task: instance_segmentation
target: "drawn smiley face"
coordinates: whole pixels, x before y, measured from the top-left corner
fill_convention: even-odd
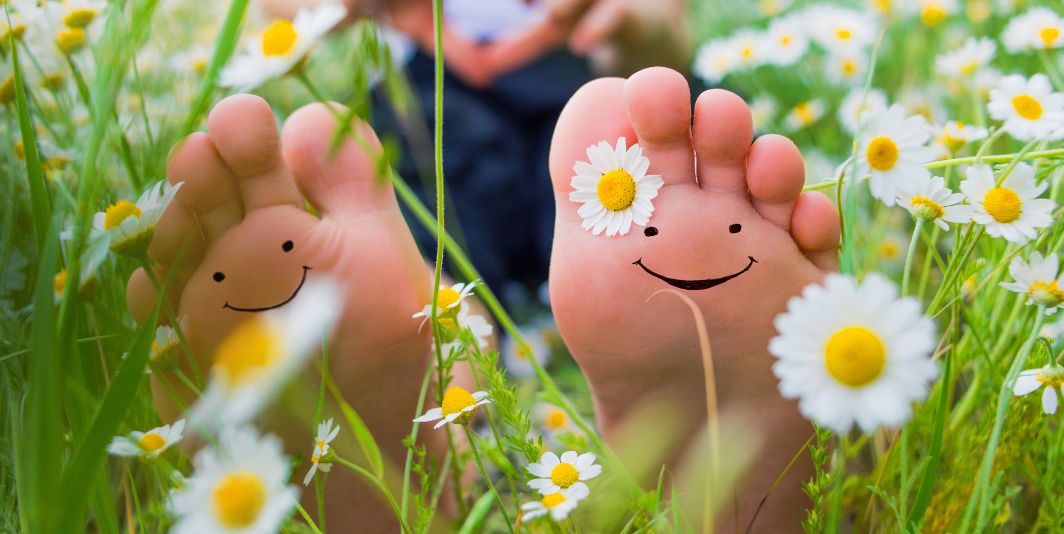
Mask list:
[[[742,269],[732,274],[722,277],[691,280],[674,278],[661,274],[651,269],[644,262],[642,257],[632,263],[639,267],[648,274],[674,287],[689,291],[698,291],[707,290],[735,279],[750,271],[754,264],[759,262],[752,256],[747,256],[749,263]],[[644,235],[650,239],[660,234],[659,230],[653,226],[649,226],[644,229]],[[728,230],[730,234],[739,234],[742,230],[742,224],[735,223],[730,225]]]
[[[306,282],[308,273],[312,268],[303,264],[302,269],[302,274],[299,282],[289,296],[280,302],[271,305],[259,307],[244,307],[231,304],[227,299],[222,307],[236,312],[249,313],[256,313],[263,312],[279,308],[287,304],[296,298]],[[286,240],[280,246],[283,253],[287,254],[293,251],[295,247],[295,243],[291,240]],[[212,278],[214,282],[220,285],[224,283],[226,279],[226,273],[219,271],[212,274]]]

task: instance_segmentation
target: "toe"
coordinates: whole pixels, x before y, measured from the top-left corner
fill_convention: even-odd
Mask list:
[[[332,147],[337,121],[332,112],[322,103],[305,106],[291,115],[284,125],[283,136],[283,150],[284,158],[295,177],[298,187],[319,212],[328,217],[338,217],[397,207],[395,196],[388,176],[382,174],[387,167],[377,164],[383,156],[380,143],[373,129],[367,124],[357,119],[349,134],[334,153]],[[341,106],[336,106],[340,113],[345,113]]]
[[[576,162],[588,161],[587,148],[601,141],[615,144],[617,139],[624,137],[632,144],[637,138],[628,116],[624,96],[625,80],[620,78],[601,78],[584,85],[570,100],[560,115],[550,148],[550,170],[555,191],[561,204],[568,203],[568,195],[573,189],[571,184],[574,174],[573,167]],[[558,209],[559,221],[572,222],[580,220],[575,209]]]
[[[138,324],[142,324],[151,312],[156,303],[158,293],[143,269],[137,269],[130,278],[127,284],[126,298],[127,306],[132,317]],[[167,290],[168,298],[172,310],[177,311],[181,290],[172,283]],[[164,284],[167,279],[166,272],[161,269],[155,269],[155,278]],[[158,320],[159,324],[171,324],[167,312],[161,309]]]
[[[790,230],[792,211],[804,184],[805,176],[804,161],[799,150],[795,144],[785,137],[777,135],[767,135],[757,139],[751,147],[747,159],[747,185],[755,207],[762,216],[785,230]]]
[[[738,95],[722,89],[712,89],[701,94],[695,105],[693,129],[693,143],[697,156],[697,168],[699,185],[705,189],[723,192],[745,193],[747,189],[745,163],[753,138],[752,118],[746,103]]]
[[[167,166],[168,180],[173,183],[184,182],[176,197],[177,204],[194,214],[206,240],[212,241],[243,219],[244,209],[239,197],[235,176],[221,156],[212,138],[204,133],[195,133],[182,140],[174,150]],[[187,219],[175,215],[175,220],[183,223]],[[172,244],[166,243],[167,248]]]
[[[634,74],[624,85],[624,95],[630,121],[636,132],[639,141],[651,163],[649,173],[661,175],[666,184],[694,182],[694,154],[691,144],[691,98],[689,86],[683,75],[671,69],[660,67],[652,67]]]
[[[302,207],[303,203],[292,177],[285,165],[280,150],[281,143],[277,124],[272,111],[266,101],[259,97],[251,95],[234,95],[218,103],[208,116],[208,128],[220,154],[237,178],[238,188],[246,211],[277,205],[288,205]]]
[[[838,248],[840,236],[840,225],[836,208],[829,198],[822,193],[813,191],[801,194],[795,204],[791,224],[791,233],[800,250],[820,269],[826,271],[835,271],[838,267]]]

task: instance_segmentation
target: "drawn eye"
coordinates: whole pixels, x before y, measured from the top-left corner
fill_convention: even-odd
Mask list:
[[[742,229],[742,226],[739,224],[731,224],[729,228],[729,232],[733,234],[739,233]]]
[[[650,227],[645,227],[644,232],[645,236],[650,237],[656,236],[659,232],[657,228],[652,226]]]
[[[222,282],[225,278],[225,274],[221,272],[214,272],[213,277],[214,281],[218,282],[218,283]]]
[[[294,247],[294,243],[290,240],[286,241],[282,244],[282,250],[285,252],[290,252]]]

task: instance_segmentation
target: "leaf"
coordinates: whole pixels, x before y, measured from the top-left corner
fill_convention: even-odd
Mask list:
[[[480,528],[489,511],[490,511],[494,502],[493,494],[490,492],[486,492],[476,501],[457,534],[471,534],[481,532]]]
[[[384,470],[382,454],[371,432],[359,415],[344,399],[334,382],[329,376],[327,385],[334,399],[339,406],[369,463],[372,471],[379,479],[383,479]]]

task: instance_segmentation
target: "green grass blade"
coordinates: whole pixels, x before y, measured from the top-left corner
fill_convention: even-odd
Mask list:
[[[473,534],[482,531],[481,527],[483,522],[494,503],[493,494],[489,492],[482,495],[474,504],[457,534]]]
[[[939,406],[935,418],[928,464],[926,468],[914,503],[907,520],[910,529],[914,529],[921,520],[931,500],[935,480],[938,474],[938,467],[940,462],[946,416],[949,410],[950,394],[949,382],[951,375],[951,366],[954,355],[947,355],[941,386]]]
[[[373,474],[382,479],[384,472],[383,459],[379,448],[371,432],[358,414],[344,399],[340,391],[329,376],[327,384],[332,395],[339,406],[349,426],[357,439],[364,454],[369,462]]]
[[[198,126],[210,103],[212,95],[217,86],[219,76],[222,69],[233,54],[238,43],[243,22],[245,18],[249,0],[235,0],[231,5],[219,33],[216,45],[194,104],[185,121],[181,133],[181,138],[189,134]]]

